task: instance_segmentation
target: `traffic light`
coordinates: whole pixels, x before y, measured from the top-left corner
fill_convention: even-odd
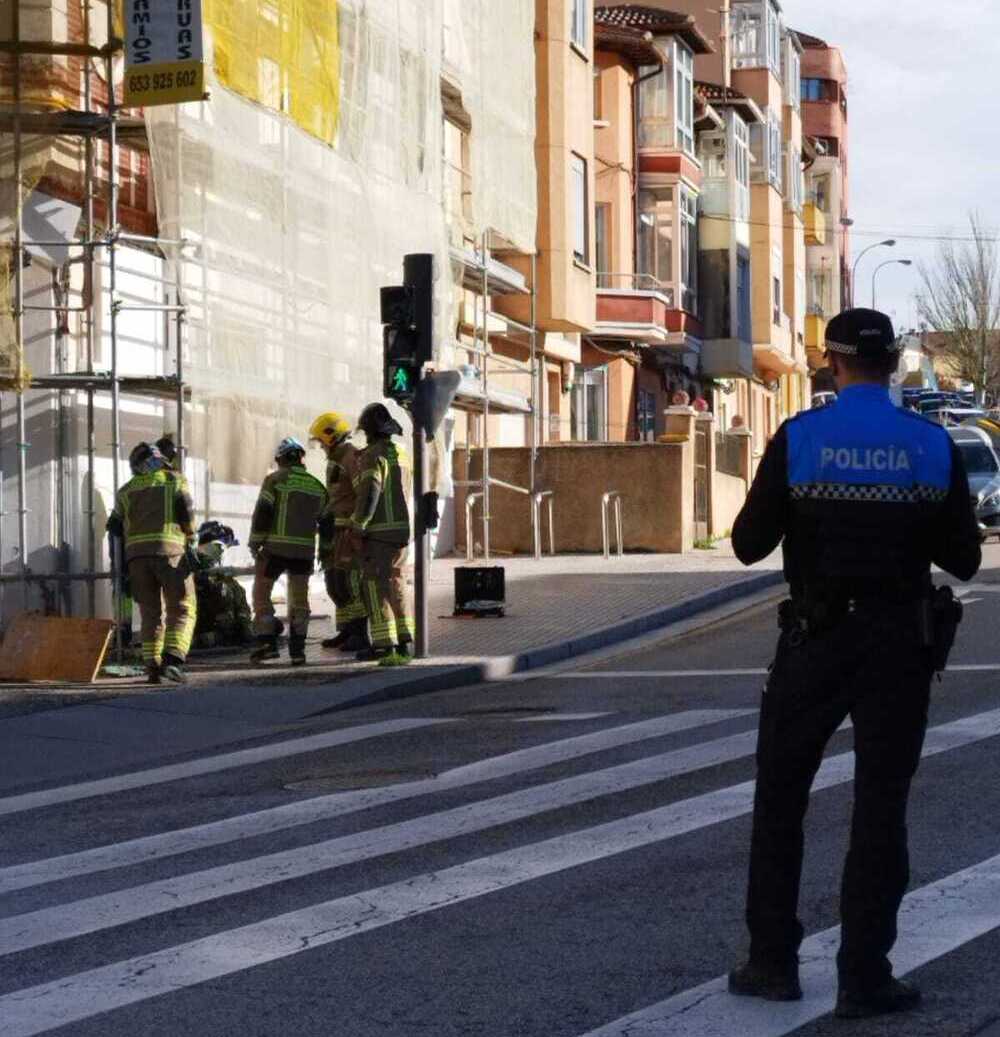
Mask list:
[[[381,288],[381,317],[384,328],[383,350],[384,354],[384,395],[407,407],[412,400],[419,382],[422,365],[433,358],[433,256],[429,254],[410,254],[404,258],[404,285]]]

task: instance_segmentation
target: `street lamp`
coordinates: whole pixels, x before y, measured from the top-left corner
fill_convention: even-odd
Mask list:
[[[899,260],[891,260],[884,262],[877,267],[873,273],[872,282],[872,309],[876,309],[876,280],[878,272],[886,266],[896,264],[908,266],[912,266],[913,261],[908,259],[903,259]]]
[[[855,303],[855,284],[858,265],[865,254],[873,249],[881,247],[893,247],[897,244],[895,239],[888,239],[869,246],[861,251],[856,258],[852,269],[851,284],[851,297],[852,307]]]

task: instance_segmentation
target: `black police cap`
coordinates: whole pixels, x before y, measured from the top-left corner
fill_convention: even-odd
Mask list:
[[[826,328],[825,347],[827,351],[849,356],[854,356],[861,360],[880,360],[899,351],[900,345],[897,340],[891,320],[886,314],[870,309],[856,308],[843,311],[831,320]]]

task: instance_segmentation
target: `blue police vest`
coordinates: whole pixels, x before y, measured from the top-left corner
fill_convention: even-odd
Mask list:
[[[791,501],[856,501],[913,504],[942,502],[948,494],[951,477],[951,449],[948,434],[942,427],[894,405],[885,389],[870,384],[845,388],[833,405],[801,414],[788,424],[788,478]]]

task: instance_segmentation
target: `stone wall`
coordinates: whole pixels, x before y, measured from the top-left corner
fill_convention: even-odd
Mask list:
[[[537,452],[536,489],[553,491],[555,542],[558,553],[585,553],[602,551],[601,500],[603,493],[617,490],[622,496],[624,537],[626,550],[676,553],[691,549],[693,540],[693,442],[667,444],[578,443],[544,446]],[[533,551],[530,498],[505,488],[492,487],[490,535],[491,552],[523,554]],[[528,487],[530,458],[527,448],[490,449],[489,460],[491,477],[519,486]],[[456,452],[454,466],[456,481],[482,478],[482,451],[471,451],[467,471],[465,452]],[[458,550],[465,551],[465,490],[458,490],[456,505]],[[482,501],[477,501],[473,513],[473,533],[478,553],[482,544]],[[547,551],[547,531],[543,539]],[[543,529],[547,529],[543,510]]]

